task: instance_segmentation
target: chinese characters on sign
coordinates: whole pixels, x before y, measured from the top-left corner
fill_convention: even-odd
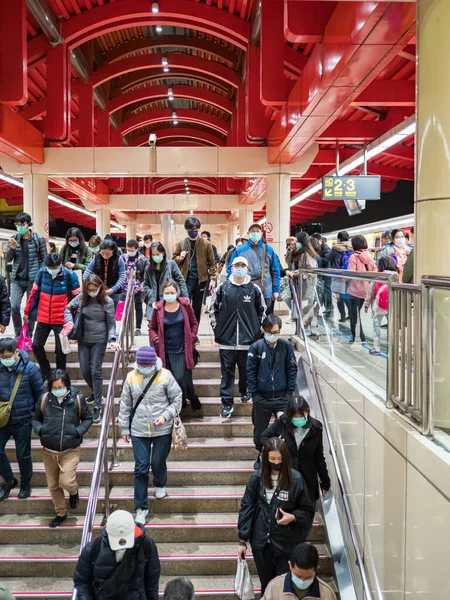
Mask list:
[[[326,176],[322,178],[322,200],[379,200],[381,193],[381,178],[378,176]]]

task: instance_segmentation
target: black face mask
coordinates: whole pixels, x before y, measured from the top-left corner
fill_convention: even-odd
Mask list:
[[[275,471],[280,471],[282,466],[282,463],[277,464],[273,463],[270,463],[270,468]]]

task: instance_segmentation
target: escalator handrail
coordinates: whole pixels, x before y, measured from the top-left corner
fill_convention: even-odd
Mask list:
[[[80,547],[80,553],[87,544],[91,541],[99,496],[102,475],[105,469],[105,461],[110,424],[112,423],[115,428],[114,417],[114,405],[115,385],[121,361],[121,355],[124,351],[124,341],[129,332],[129,327],[131,316],[131,311],[134,304],[134,295],[135,273],[131,270],[128,281],[128,286],[122,319],[120,323],[119,332],[117,336],[117,342],[121,348],[121,352],[114,353],[114,358],[112,366],[110,379],[107,392],[98,443],[98,447],[93,468],[90,490],[83,529]],[[78,591],[74,588],[72,596],[72,600],[76,600]]]
[[[318,380],[318,376],[313,364],[312,356],[308,342],[298,296],[294,282],[291,278],[290,284],[293,300],[304,342],[305,349],[308,359],[310,370],[314,385],[315,391],[322,416],[323,425],[325,430],[336,475],[336,479],[341,493],[345,515],[349,529],[357,564],[359,568],[365,595],[365,600],[373,600],[367,575],[365,569],[363,555],[360,548],[355,528],[353,522],[350,506],[346,494],[342,474],[339,465],[330,429],[326,417],[323,398],[321,388]]]
[[[345,270],[325,268],[306,268],[302,267],[293,271],[294,275],[305,274],[317,275],[323,277],[337,277],[350,280],[354,279],[359,280],[364,280],[372,282],[379,282],[388,283],[391,275],[388,273],[373,271],[365,271],[363,272],[351,270]]]

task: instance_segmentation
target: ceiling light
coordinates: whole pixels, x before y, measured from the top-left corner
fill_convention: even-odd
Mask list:
[[[186,178],[184,178],[184,183],[188,183],[188,179]]]
[[[159,24],[157,27],[156,25],[156,32],[158,33],[162,33],[162,28]]]
[[[175,119],[177,118],[177,114],[176,111],[172,111],[172,118]]]
[[[190,214],[193,215],[194,213],[193,209],[192,211],[191,209]]]
[[[151,6],[152,12],[153,13],[158,13],[159,11],[159,3],[157,1],[153,1],[155,2],[152,2],[152,8]]]
[[[23,182],[15,179],[6,175],[2,173],[0,175],[0,179],[6,182],[17,186],[23,188],[24,186]]]
[[[190,192],[188,189],[186,193],[187,193],[188,196],[190,193]]]
[[[164,66],[168,65],[168,58],[164,56],[165,57],[162,57],[161,65],[162,64]]]
[[[174,88],[170,87],[168,89],[168,96],[173,96],[173,89]]]
[[[173,124],[176,125],[178,124],[178,121],[177,120],[173,120]]]
[[[169,68],[168,67],[164,67],[163,70],[164,73],[168,73],[169,72]]]

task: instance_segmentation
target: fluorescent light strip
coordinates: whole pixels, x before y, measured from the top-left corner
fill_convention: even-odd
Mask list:
[[[6,175],[2,173],[0,173],[0,179],[6,182],[19,187],[23,188],[24,186],[23,182],[20,181]]]
[[[399,228],[408,227],[414,225],[414,214],[412,213],[407,215],[396,217],[389,219],[375,222],[347,229],[346,230],[351,236],[354,235],[381,232],[395,228]],[[329,239],[336,238],[340,230],[329,232],[322,234]]]

